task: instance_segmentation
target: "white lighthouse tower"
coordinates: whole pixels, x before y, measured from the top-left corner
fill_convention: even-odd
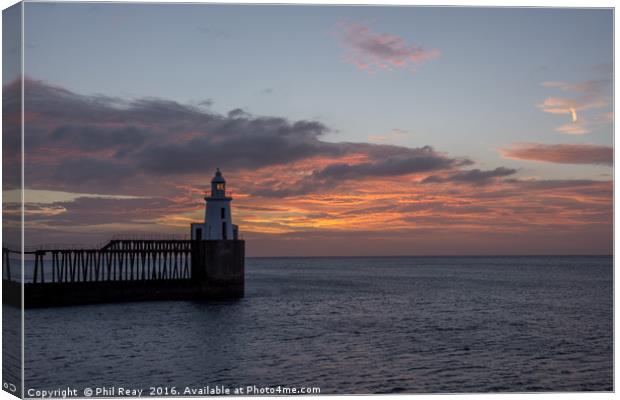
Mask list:
[[[238,240],[238,227],[232,223],[231,203],[232,197],[226,197],[226,182],[218,167],[215,174],[211,181],[211,195],[204,198],[206,202],[205,217],[204,223],[191,223],[191,236],[192,240]]]

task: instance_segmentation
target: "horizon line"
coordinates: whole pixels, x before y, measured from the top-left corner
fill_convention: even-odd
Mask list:
[[[367,256],[357,255],[328,255],[306,256],[301,255],[299,256],[246,256],[246,258],[327,258],[399,258],[434,257],[444,257],[459,258],[468,257],[472,258],[487,257],[613,257],[615,254],[519,254],[491,254],[487,255],[483,254],[471,255],[441,255],[434,254],[430,255],[371,255]]]

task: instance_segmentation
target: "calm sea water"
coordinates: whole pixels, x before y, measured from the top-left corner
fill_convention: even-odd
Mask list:
[[[320,387],[322,393],[541,391],[613,391],[613,260],[609,257],[414,257],[410,258],[306,258],[248,259],[246,265],[246,297],[240,301],[204,303],[186,302],[135,303],[27,310],[25,320],[26,388],[49,389],[65,386],[80,388],[100,386],[152,387],[257,386]]]

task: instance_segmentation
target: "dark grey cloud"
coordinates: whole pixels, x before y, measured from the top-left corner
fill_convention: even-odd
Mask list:
[[[196,102],[197,105],[206,107],[210,107],[213,105],[213,101],[210,99],[205,99]]]
[[[251,115],[247,112],[244,110],[240,108],[237,108],[230,111],[229,110],[228,116],[229,118],[233,118],[244,117],[244,118],[251,117]]]
[[[21,103],[21,86],[18,80],[12,83],[3,87],[2,99],[3,99],[2,141],[3,151],[2,164],[3,168],[2,172],[3,186],[4,191],[21,187],[21,122],[22,118]]]
[[[151,223],[154,219],[167,216],[175,208],[175,204],[168,199],[158,198],[118,199],[98,198],[83,197],[67,202],[56,202],[44,207],[63,207],[64,213],[54,216],[53,220],[56,225],[76,226],[111,223],[120,224],[134,224]],[[36,203],[28,206],[31,207],[37,207]]]
[[[422,183],[440,183],[447,182],[477,184],[487,184],[493,181],[494,179],[509,176],[515,174],[517,170],[503,167],[499,167],[492,170],[484,170],[476,169],[460,171],[445,176],[433,175],[429,176],[422,181]]]
[[[69,188],[78,192],[85,191],[94,191],[94,193],[101,193],[116,192],[108,190],[118,187],[119,183],[124,181],[130,177],[136,177],[137,173],[135,166],[126,162],[112,162],[84,156],[81,157],[72,157],[62,161],[52,168],[46,170],[29,172],[28,176],[44,177],[47,184],[57,185],[61,188]],[[36,183],[27,178],[27,184],[30,188]],[[106,190],[97,191],[98,187]],[[53,189],[53,186],[47,186],[48,188]],[[37,169],[40,167],[33,167]]]
[[[209,130],[187,141],[174,143],[153,142],[130,155],[140,169],[165,174],[177,174],[203,172],[209,173],[217,166],[233,169],[259,168],[264,166],[283,164],[322,154],[336,154],[341,152],[335,147],[318,139],[328,129],[323,125],[316,122],[300,121],[292,123],[282,118],[268,117],[252,118],[236,114],[234,118],[221,118],[212,124]]]
[[[314,178],[323,179],[347,179],[371,177],[386,176],[393,176],[446,169],[471,163],[468,161],[459,161],[440,155],[431,146],[426,146],[421,148],[411,149],[405,154],[395,156],[370,162],[355,164],[338,163],[330,165],[319,171],[317,171],[313,174]]]
[[[273,165],[283,165],[312,157],[338,158],[350,154],[366,154],[367,161],[360,164],[337,163],[315,171],[307,178],[291,186],[288,192],[300,194],[348,180],[452,169],[471,164],[469,160],[449,157],[429,147],[411,148],[380,144],[341,142],[337,144],[321,140],[330,129],[320,122],[307,120],[291,121],[282,117],[254,116],[241,109],[234,109],[225,116],[200,107],[163,99],[147,98],[128,100],[102,95],[85,96],[32,79],[25,79],[27,125],[26,134],[26,150],[32,160],[26,173],[31,187],[53,188],[59,185],[65,190],[88,190],[97,192],[133,188],[135,194],[139,185],[149,186],[165,177],[173,179],[180,175],[210,173],[217,166],[230,170],[251,170]],[[17,92],[18,86],[5,86],[5,90]],[[268,195],[285,195],[284,191],[276,191]],[[11,102],[4,106],[12,110]]]
[[[114,148],[123,148],[127,147],[134,148],[143,144],[147,139],[149,135],[148,131],[132,126],[125,126],[118,128],[106,128],[95,125],[94,126],[82,125],[64,125],[54,129],[51,135],[51,139],[68,147],[76,147],[86,151],[90,151]]]
[[[437,152],[430,146],[419,148],[405,148],[393,146],[361,146],[351,143],[343,144],[344,149],[348,146],[353,149],[361,147],[370,150],[366,153],[372,156],[373,161],[354,164],[342,163],[335,163],[318,170],[296,182],[288,182],[284,185],[278,185],[277,181],[254,190],[249,190],[251,194],[267,197],[281,197],[298,196],[316,192],[324,192],[329,189],[349,180],[401,176],[411,174],[454,169],[471,164],[472,160],[451,158]]]

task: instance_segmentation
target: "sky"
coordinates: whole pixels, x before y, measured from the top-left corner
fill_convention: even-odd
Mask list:
[[[608,254],[612,253],[613,73],[613,14],[610,9],[341,6],[264,6],[188,4],[36,3],[24,3],[25,170],[27,239],[34,243],[99,243],[116,234],[148,235],[189,233],[189,224],[204,219],[204,196],[216,166],[222,169],[233,197],[233,214],[252,256],[533,254]],[[19,115],[19,69],[7,69],[3,76],[4,114]],[[5,198],[19,198],[10,179],[5,178]],[[3,46],[5,60],[15,55],[9,46]],[[15,159],[4,154],[5,165]]]

